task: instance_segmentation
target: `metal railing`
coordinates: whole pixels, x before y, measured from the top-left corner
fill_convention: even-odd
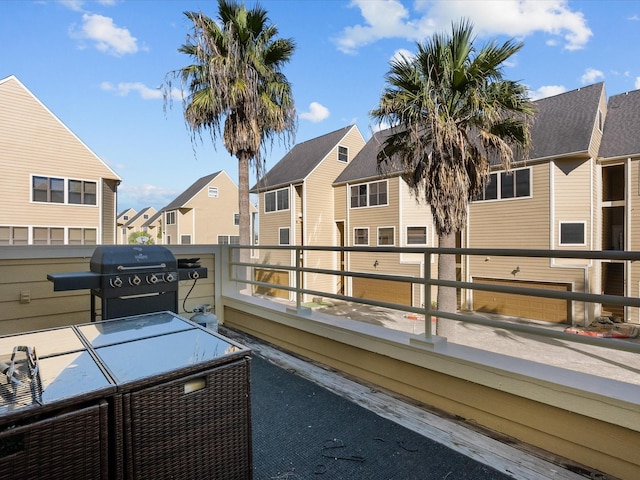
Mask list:
[[[497,257],[544,258],[551,259],[578,259],[592,261],[617,261],[632,262],[640,260],[640,252],[618,251],[594,251],[464,248],[361,247],[279,246],[259,246],[260,251],[288,250],[295,253],[293,265],[239,261],[238,251],[245,249],[256,250],[255,246],[232,245],[229,257],[229,280],[265,288],[294,292],[296,308],[301,309],[303,295],[316,296],[392,309],[423,315],[425,319],[425,339],[430,340],[433,335],[431,317],[435,317],[574,342],[610,348],[640,354],[640,343],[622,342],[617,339],[577,335],[544,327],[539,325],[506,321],[473,314],[438,310],[432,303],[432,287],[448,287],[473,291],[485,291],[565,300],[573,302],[614,305],[625,307],[640,307],[640,298],[616,295],[597,294],[581,291],[559,291],[540,288],[521,287],[474,282],[442,280],[432,277],[431,261],[432,255],[447,255]],[[421,285],[424,299],[423,306],[413,306],[364,298],[358,298],[334,292],[303,287],[302,273],[309,273],[342,277],[374,279]],[[402,275],[304,267],[304,253],[313,251],[338,253],[343,252],[412,254],[421,256],[424,273],[421,277]],[[287,272],[294,272],[294,285],[284,285],[255,279],[254,269]],[[582,265],[561,265],[566,268],[582,268]],[[237,271],[245,271],[239,276]]]

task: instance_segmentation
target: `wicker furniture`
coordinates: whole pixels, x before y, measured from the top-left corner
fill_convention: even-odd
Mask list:
[[[46,431],[52,421],[61,421],[50,433],[56,438],[43,436],[37,447],[30,445],[28,456],[37,470],[30,470],[17,460],[17,453],[2,454],[2,437],[18,430],[5,428],[17,423],[5,422],[0,416],[0,478],[51,478],[80,479],[99,478],[156,479],[252,479],[252,460],[250,396],[250,350],[170,312],[161,312],[70,327],[65,329],[76,336],[82,347],[81,353],[88,356],[103,376],[106,384],[65,401],[67,417],[85,416],[85,425],[71,435],[63,433],[67,428],[71,431],[71,420],[57,410],[42,418],[48,425],[30,425]],[[56,450],[82,464],[75,470],[44,477],[42,456]],[[28,407],[39,415],[50,407],[41,404]],[[67,452],[61,436],[77,446]],[[43,400],[50,394],[43,384]],[[20,341],[33,341],[33,333]],[[0,337],[0,354],[5,339]],[[56,382],[65,383],[62,374]],[[90,464],[93,469],[81,471]],[[78,461],[84,454],[88,460]]]

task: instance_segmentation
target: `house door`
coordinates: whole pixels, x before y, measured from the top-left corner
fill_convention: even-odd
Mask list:
[[[338,295],[345,295],[345,285],[344,287],[345,278],[342,273],[345,269],[345,253],[342,249],[339,252],[339,269],[341,273],[338,283],[337,290]],[[337,232],[337,244],[341,247],[345,247],[344,228],[344,222],[336,222]]]
[[[602,168],[602,250],[626,250],[625,241],[626,237],[625,226],[626,221],[625,192],[625,164],[606,166]],[[602,293],[607,294],[624,296],[626,291],[625,286],[625,264],[618,262],[603,262],[601,283],[602,287]],[[602,315],[615,317],[619,320],[624,321],[625,317],[624,307],[617,305],[608,305],[602,304]]]
[[[624,296],[625,292],[625,267],[624,263],[618,262],[603,262],[602,267],[602,278],[603,294],[608,295],[613,295]],[[614,316],[618,320],[624,321],[625,315],[624,306],[618,305],[612,305],[602,304],[602,316]]]

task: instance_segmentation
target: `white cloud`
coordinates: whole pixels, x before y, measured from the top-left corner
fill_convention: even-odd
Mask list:
[[[116,26],[112,18],[103,16],[98,14],[89,14],[85,13],[82,17],[82,24],[79,31],[72,29],[70,34],[74,38],[93,42],[96,48],[101,51],[113,55],[118,56],[135,53],[139,50],[136,38],[132,36],[128,29]]]
[[[100,88],[105,91],[111,91],[120,96],[126,96],[131,92],[137,92],[141,98],[146,100],[151,99],[163,99],[162,89],[158,88],[151,88],[146,86],[140,82],[122,82],[115,85],[109,82],[101,82]]]
[[[599,80],[604,79],[604,73],[599,70],[591,68],[587,68],[585,72],[581,77],[582,84],[589,84],[597,82]]]
[[[567,91],[566,87],[559,85],[549,85],[547,86],[543,86],[535,90],[529,90],[529,95],[532,100],[537,100],[548,97],[556,95],[563,93]]]
[[[549,40],[556,43],[561,39],[565,49],[572,50],[583,48],[592,34],[582,13],[570,10],[568,0],[478,0],[473,2],[462,0],[440,0],[434,1],[416,0],[414,4],[415,11],[411,12],[398,0],[352,0],[349,6],[359,8],[364,20],[364,24],[347,27],[336,41],[339,50],[345,53],[354,53],[358,48],[384,38],[401,38],[412,41],[421,40],[440,30],[461,18],[469,18],[473,23],[477,33],[484,36],[505,35],[516,37],[524,37],[537,32],[543,32],[553,37]]]
[[[312,102],[309,106],[309,111],[307,112],[300,113],[299,116],[301,119],[308,120],[314,123],[319,122],[328,118],[330,114],[329,110],[318,102]]]
[[[409,60],[411,60],[415,55],[414,53],[406,49],[399,49],[394,52],[394,53],[390,61],[395,62],[400,61],[404,59]]]
[[[153,206],[158,210],[172,201],[175,197],[181,193],[180,191],[164,188],[149,184],[137,185],[129,185],[124,182],[118,186],[118,207],[120,211],[130,207],[136,208],[138,210],[147,206]]]

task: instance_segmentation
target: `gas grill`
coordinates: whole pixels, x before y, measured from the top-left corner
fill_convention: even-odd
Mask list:
[[[101,319],[105,320],[134,315],[164,311],[178,312],[178,280],[195,280],[207,277],[207,269],[200,266],[197,258],[177,260],[170,250],[163,246],[155,245],[119,245],[117,246],[100,246],[95,249],[91,259],[89,272],[73,272],[48,274],[47,278],[54,283],[54,291],[63,291],[85,289],[91,289],[91,321],[95,321],[98,315],[96,311],[96,297],[101,299]]]

